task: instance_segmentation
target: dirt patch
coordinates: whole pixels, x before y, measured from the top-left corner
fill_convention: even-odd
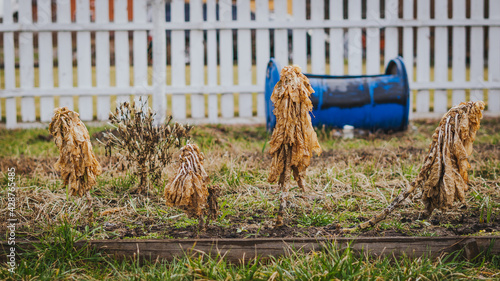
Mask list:
[[[53,166],[57,161],[57,157],[29,157],[22,156],[18,157],[9,157],[0,159],[0,171],[7,171],[8,168],[15,167],[17,175],[31,175],[35,173],[39,175],[44,175],[57,173]]]

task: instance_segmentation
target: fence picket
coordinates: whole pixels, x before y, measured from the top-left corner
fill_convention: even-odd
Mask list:
[[[4,62],[4,80],[5,90],[12,90],[16,87],[15,66],[15,53],[14,36],[13,32],[3,32]],[[11,98],[7,98],[5,104],[6,128],[15,128],[17,125],[17,111],[16,98],[15,97]],[[3,22],[5,24],[9,24],[13,23],[12,10],[11,1],[3,1],[3,9],[4,13]]]
[[[186,85],[186,78],[185,73],[186,69],[185,65],[186,61],[185,32],[181,30],[176,30],[171,32],[171,64],[172,86],[178,87],[182,87]],[[174,119],[186,119],[186,97],[183,93],[178,95],[173,95],[172,100],[172,114]],[[172,0],[171,5],[171,23],[178,23],[185,22],[184,11],[184,0]]]
[[[483,41],[483,27],[471,27],[470,34],[470,81],[475,82],[481,83],[484,79],[484,53],[485,53]],[[471,6],[471,19],[484,19],[484,1],[475,1]],[[475,89],[470,91],[470,99],[473,101],[484,100],[483,89]]]
[[[110,43],[109,32],[105,31],[98,31],[96,34],[96,85],[98,88],[110,86]],[[108,120],[111,106],[109,96],[103,96],[99,95],[97,98],[97,119],[103,121]],[[96,24],[104,24],[109,22],[109,1],[95,1]],[[133,1],[137,3],[141,1]]]
[[[39,50],[39,74],[40,80],[39,84],[40,88],[51,89],[54,87],[53,74],[53,57],[52,34],[51,32],[39,32],[39,42],[38,46]],[[37,24],[42,25],[48,24],[52,22],[51,0],[40,0],[37,4],[37,13],[38,17]],[[52,117],[54,106],[54,97],[40,97],[40,118],[42,122],[50,122]]]
[[[153,109],[156,113],[155,120],[156,125],[164,122],[166,117],[167,100],[165,95],[166,79],[166,34],[164,25],[165,23],[165,4],[163,0],[154,0],[152,9],[154,26],[153,27],[153,102]]]
[[[326,37],[325,32],[323,28],[316,28],[318,29],[313,29],[311,39],[311,65],[312,73],[319,74],[326,74],[326,67],[325,58],[326,54],[325,49],[325,41]],[[311,1],[311,21],[324,21],[325,18],[324,13],[324,1]]]
[[[361,28],[356,27],[348,29],[348,75],[358,75],[362,74],[362,37]],[[352,0],[348,2],[348,20],[361,20],[361,0]]]
[[[128,31],[115,31],[114,38],[115,61],[116,87],[130,87],[130,72],[129,49],[129,44]],[[114,0],[114,22],[118,24],[128,23],[128,15],[127,8],[128,0]],[[117,104],[125,102],[130,101],[130,97],[127,95],[118,95],[116,98],[116,102]]]
[[[265,80],[267,64],[270,58],[270,46],[269,29],[257,29],[256,32],[256,61],[257,81],[257,85],[264,89],[265,84]],[[260,22],[264,21],[265,22],[269,20],[269,0],[256,0],[256,21]],[[257,116],[261,117],[265,117],[265,99],[263,93],[257,93]],[[296,2],[301,2],[299,1],[293,1]]]
[[[466,81],[466,63],[465,59],[466,53],[466,38],[465,27],[453,27],[452,32],[453,32],[452,61],[452,81],[457,82]],[[466,0],[454,0],[453,3],[453,19],[464,20],[466,15]],[[458,105],[460,102],[464,102],[466,99],[465,90],[453,90],[452,97],[452,106]]]
[[[204,86],[204,53],[203,30],[190,30],[190,45],[189,49],[190,57],[190,84],[193,86]],[[194,118],[205,118],[205,98],[203,93],[191,93],[191,116]],[[190,22],[203,23],[203,15],[202,0],[190,0]]]
[[[233,36],[231,30],[220,30],[220,81],[222,86],[229,86],[233,85]],[[222,93],[221,100],[221,112],[223,118],[230,118],[234,117],[234,97],[233,93]],[[232,2],[229,0],[219,1],[219,20],[230,25],[232,21]]]
[[[216,30],[208,30],[207,33],[207,82],[208,86],[217,86],[217,75],[218,71],[217,66],[217,49]],[[208,120],[212,123],[216,123],[218,119],[218,98],[217,94],[213,93],[209,93],[208,102]],[[216,20],[216,4],[215,0],[207,0],[206,7],[207,5],[207,23],[214,23]]]
[[[147,31],[133,31],[133,69],[135,93],[135,99],[137,105],[140,98],[145,97],[149,94],[147,88],[149,87],[148,78],[148,46]],[[147,22],[147,1],[141,1],[135,0],[133,3],[133,22],[137,24],[142,24]],[[107,2],[106,0],[101,2]]]
[[[388,64],[390,60],[398,56],[399,45],[398,34],[398,27],[389,27],[385,29],[385,33],[384,62],[384,67]],[[398,20],[399,0],[385,0],[385,20]]]
[[[434,52],[434,81],[441,82],[448,82],[448,31],[447,27],[435,27]],[[436,89],[434,93],[434,112],[441,113],[445,113],[448,109],[448,99],[446,90],[442,90]],[[435,11],[448,11],[448,1],[435,1]],[[435,13],[436,19],[448,19],[447,13],[442,12],[440,13]]]
[[[366,73],[371,75],[374,74],[380,74],[380,28],[377,27],[373,28],[367,28],[366,33]],[[372,21],[376,21],[380,19],[380,0],[371,1],[367,1],[367,20]]]
[[[489,27],[489,39],[488,62],[488,82],[493,83],[500,82],[500,52],[497,51],[500,50],[500,26],[496,26],[494,27]],[[494,112],[498,114],[500,111],[500,89],[488,89],[488,112]],[[500,1],[490,0],[489,3],[489,15],[490,19],[496,20],[500,20],[500,13],[492,11],[500,11]]]
[[[279,28],[274,30],[274,56],[279,63],[283,66],[289,65],[288,42],[288,29]],[[274,0],[274,13],[276,17],[276,21],[286,22],[288,14],[287,7],[288,1]]]
[[[344,32],[343,28],[330,28],[330,49],[329,53],[330,65],[330,75],[344,75]],[[344,9],[343,4],[343,0],[331,0],[329,10],[330,20],[344,20],[343,11]]]
[[[406,67],[406,69],[410,86],[410,88],[414,80],[413,69],[414,63],[414,59],[413,55],[414,51],[413,28],[411,27],[403,27],[403,57]],[[404,0],[403,5],[403,18],[406,20],[413,20],[414,15],[414,11],[413,0]],[[413,113],[414,103],[413,94],[414,93],[410,92],[409,111],[409,119],[413,119]]]
[[[417,27],[417,59],[416,63],[417,67],[417,82],[429,82],[430,80],[430,33],[429,27]],[[423,112],[429,112],[430,98],[429,90],[421,90],[417,92],[416,103],[416,110],[418,113]],[[430,5],[429,0],[418,1],[417,10],[417,20],[425,21],[430,19]]]
[[[293,64],[299,65],[305,72],[307,69],[307,44],[306,29],[294,29],[292,35],[292,42],[293,47],[292,50],[293,54],[292,56]],[[306,22],[306,0],[293,0],[293,18],[294,22]]]
[[[252,51],[251,34],[249,29],[239,29],[237,32],[237,47],[238,81],[240,86],[247,87],[252,84]],[[239,92],[239,117],[252,117],[253,102],[252,93],[246,92]],[[250,22],[250,0],[237,0],[237,21],[242,22]]]
[[[57,34],[57,44],[58,66],[58,87],[62,89],[69,89],[73,88],[73,50],[71,32],[65,31],[59,31]],[[63,25],[71,24],[71,8],[70,1],[57,1],[57,23]],[[73,96],[61,96],[59,100],[59,107],[66,107],[71,110],[74,110]]]
[[[77,54],[78,86],[79,88],[88,89],[91,91],[92,85],[91,55],[91,43],[90,32],[86,31],[77,32]],[[81,24],[90,23],[90,5],[89,0],[76,0],[76,19],[77,23]],[[93,119],[93,101],[91,96],[79,97],[79,109],[80,119],[84,121],[89,121]]]
[[[34,57],[33,36],[33,32],[19,32],[19,55],[20,77],[21,89],[30,90],[34,87]],[[21,100],[21,113],[23,122],[32,122],[36,120],[35,103],[34,97],[23,97]],[[30,0],[19,0],[19,23],[28,25],[32,23],[32,6]]]

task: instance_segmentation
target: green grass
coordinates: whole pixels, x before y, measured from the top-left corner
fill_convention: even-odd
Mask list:
[[[497,279],[500,273],[500,257],[488,254],[471,261],[463,261],[460,252],[435,259],[426,257],[412,258],[404,256],[396,258],[386,257],[373,257],[363,254],[355,254],[350,247],[340,250],[332,245],[325,245],[325,250],[308,253],[293,250],[285,257],[272,258],[265,260],[252,260],[241,263],[228,263],[220,257],[196,256],[186,256],[177,258],[169,262],[164,260],[144,261],[140,262],[134,258],[119,260],[101,254],[89,247],[75,247],[75,242],[91,235],[87,228],[81,233],[73,230],[73,226],[66,221],[62,221],[61,225],[52,229],[51,235],[42,238],[35,251],[27,251],[19,256],[21,260],[15,274],[11,274],[3,264],[0,270],[0,279],[5,280],[67,280],[71,279],[82,280],[456,280],[474,278],[486,278]]]

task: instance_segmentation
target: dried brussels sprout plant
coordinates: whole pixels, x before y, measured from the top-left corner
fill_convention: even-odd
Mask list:
[[[481,100],[476,102],[467,102],[451,108],[442,118],[432,137],[428,156],[424,160],[422,168],[415,181],[411,183],[410,187],[394,199],[388,207],[368,221],[362,223],[356,227],[349,230],[365,229],[374,225],[381,221],[412,193],[418,188],[422,188],[422,199],[426,208],[424,216],[429,217],[435,209],[445,210],[451,207],[456,200],[465,203],[465,193],[468,189],[468,170],[470,166],[468,159],[472,152],[472,145],[475,139],[477,131],[480,127],[480,122],[485,105]]]
[[[116,131],[109,131],[104,134],[104,142],[108,154],[110,154],[112,149],[116,149],[124,159],[127,166],[139,179],[139,186],[131,192],[143,193],[147,191],[151,184],[159,185],[161,181],[163,168],[171,162],[174,147],[178,148],[189,139],[190,135],[191,126],[176,123],[171,126],[170,124],[172,117],[170,116],[165,124],[161,125],[154,125],[154,119],[155,113],[151,108],[147,106],[147,101],[141,98],[137,105],[134,103],[125,102],[118,105],[114,113],[111,113],[109,117],[110,122],[116,129]]]
[[[313,151],[320,155],[321,148],[317,139],[317,135],[312,126],[310,114],[313,107],[310,96],[314,91],[311,86],[307,77],[301,73],[301,69],[298,65],[284,67],[281,72],[280,78],[273,91],[271,98],[275,108],[273,112],[276,117],[276,123],[270,143],[270,148],[269,152],[272,156],[272,162],[270,174],[267,180],[271,183],[278,181],[281,192],[280,205],[276,223],[278,226],[283,224],[283,212],[286,207],[288,195],[290,178],[292,173],[300,188],[304,191],[306,190],[304,179],[306,170],[310,163]]]
[[[210,219],[215,219],[218,212],[218,208],[217,199],[219,191],[218,187],[207,187],[209,182],[209,178],[203,166],[204,155],[196,144],[188,144],[181,149],[180,160],[180,166],[174,178],[164,189],[164,196],[168,206],[180,208],[190,217],[194,217],[199,219],[199,225],[200,229],[204,228],[205,224],[203,217],[205,215]]]
[[[93,186],[96,185],[96,176],[101,175],[102,169],[93,152],[89,134],[87,129],[79,117],[79,114],[70,110],[66,107],[55,108],[53,117],[49,127],[49,132],[54,138],[55,143],[59,150],[59,157],[54,166],[56,170],[60,172],[64,186],[67,186],[67,194],[81,197],[86,195],[89,202],[91,202],[90,191]]]

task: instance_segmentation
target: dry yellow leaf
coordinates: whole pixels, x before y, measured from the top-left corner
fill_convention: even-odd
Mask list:
[[[54,166],[56,170],[60,172],[65,186],[68,185],[68,194],[73,195],[82,196],[88,193],[93,186],[96,185],[96,176],[101,175],[102,169],[93,152],[89,134],[87,129],[83,123],[79,118],[79,114],[70,110],[66,107],[55,108],[53,117],[49,127],[49,131],[54,138],[60,154],[58,159]]]
[[[181,163],[174,180],[167,184],[164,190],[164,195],[168,206],[177,207],[183,210],[191,217],[200,217],[203,213],[207,203],[208,193],[207,184],[209,180],[208,175],[204,169],[203,166],[204,155],[200,151],[196,144],[188,144],[182,148],[180,157]]]

